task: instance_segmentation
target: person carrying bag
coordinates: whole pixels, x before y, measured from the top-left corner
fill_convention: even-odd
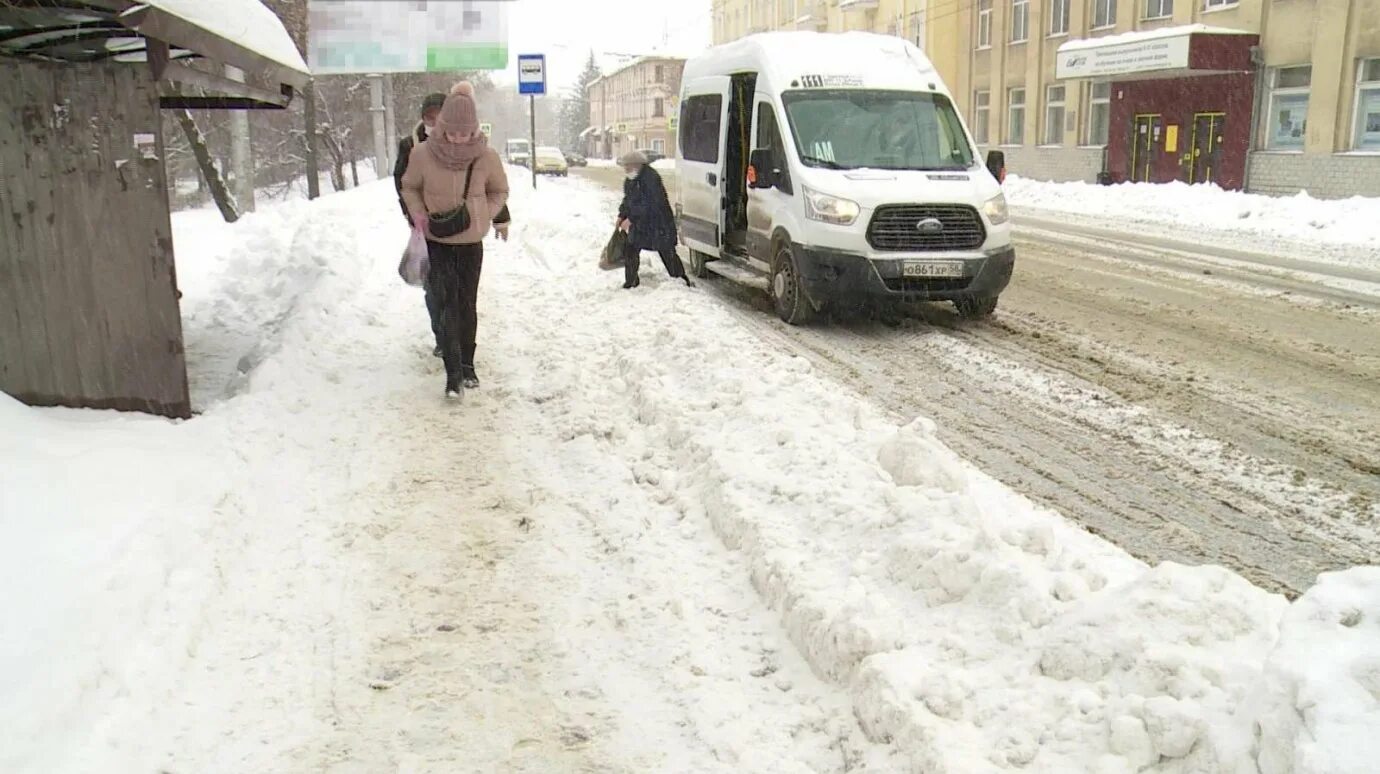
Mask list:
[[[494,217],[505,209],[509,188],[503,164],[479,128],[473,85],[461,81],[450,91],[438,116],[436,132],[412,150],[401,184],[402,194],[415,228],[425,234],[429,260],[426,286],[438,309],[440,321],[440,346],[446,371],[445,396],[458,400],[465,390],[479,387],[475,364],[477,320],[477,295],[483,260],[483,240],[492,226],[502,239],[507,237],[507,224],[494,225]]]

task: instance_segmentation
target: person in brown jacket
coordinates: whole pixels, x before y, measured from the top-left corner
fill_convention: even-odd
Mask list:
[[[502,161],[479,129],[473,86],[467,82],[458,83],[446,98],[432,136],[412,149],[401,183],[401,194],[415,227],[421,229],[427,237],[430,264],[426,291],[434,296],[439,310],[442,357],[446,367],[446,396],[459,399],[464,388],[477,388],[479,383],[475,369],[477,314],[477,293],[482,267],[484,238],[493,224],[493,219],[506,205],[509,189]],[[453,235],[439,238],[429,229],[429,216],[455,212],[462,204],[468,209],[469,227]],[[495,228],[500,237],[507,239],[506,223]]]

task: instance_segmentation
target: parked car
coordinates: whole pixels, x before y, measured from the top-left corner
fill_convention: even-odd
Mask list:
[[[569,166],[566,158],[560,149],[548,146],[541,146],[536,149],[533,165],[536,173],[553,175],[562,177],[567,175]]]
[[[645,148],[638,150],[647,157],[649,164],[666,158],[665,154],[659,151]]]
[[[569,151],[564,153],[567,162],[570,167],[584,167],[588,165],[588,162],[585,156],[577,152]]]
[[[858,33],[843,35],[790,32],[754,36],[712,48],[686,63],[683,78],[678,163],[678,222],[688,271],[699,276],[708,270],[766,289],[783,321],[800,324],[827,307],[854,307],[878,301],[951,301],[965,319],[990,316],[1011,279],[1016,257],[1007,205],[999,180],[1006,173],[1000,152],[992,153],[985,168],[947,88],[921,49],[897,37]]]

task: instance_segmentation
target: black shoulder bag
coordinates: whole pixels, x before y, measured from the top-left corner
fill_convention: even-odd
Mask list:
[[[466,176],[464,190],[461,203],[457,208],[446,212],[429,214],[429,233],[434,237],[444,239],[466,231],[471,226],[471,219],[467,204],[468,194],[470,187],[473,170],[479,159],[476,158],[469,166]]]

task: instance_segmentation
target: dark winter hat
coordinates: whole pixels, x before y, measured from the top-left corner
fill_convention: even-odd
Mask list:
[[[430,110],[440,110],[443,106],[447,95],[445,93],[437,92],[426,95],[422,103],[421,112],[423,116]]]

